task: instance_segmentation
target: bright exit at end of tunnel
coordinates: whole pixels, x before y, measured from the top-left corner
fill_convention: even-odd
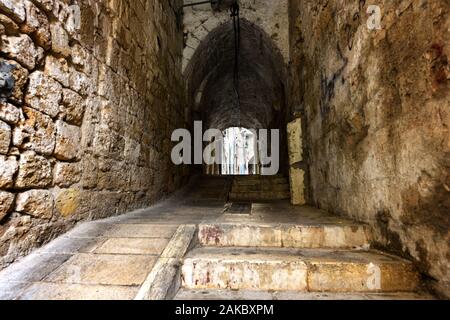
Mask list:
[[[223,131],[211,128],[203,132],[203,123],[197,120],[194,124],[194,139],[188,129],[178,129],[174,131],[171,138],[173,142],[179,142],[172,150],[171,156],[172,162],[176,165],[206,165],[206,174],[237,175],[262,175],[271,176],[278,174],[280,166],[280,131],[276,129],[269,130],[265,129],[256,130],[237,127],[232,127]]]

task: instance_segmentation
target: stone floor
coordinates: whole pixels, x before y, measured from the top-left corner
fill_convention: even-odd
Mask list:
[[[363,293],[358,294],[342,293],[320,293],[298,292],[293,292],[249,291],[242,290],[238,291],[224,290],[195,290],[181,289],[176,296],[175,300],[244,300],[291,300],[295,301],[308,300],[387,300],[425,300],[432,299],[430,295],[415,293],[393,293],[389,294]]]
[[[223,182],[219,180],[219,187],[209,188],[208,182],[200,182],[196,192],[190,193],[188,188],[150,208],[140,210],[118,217],[80,224],[76,228],[4,270],[0,272],[0,300],[19,299],[107,299],[129,300],[135,298],[140,288],[177,229],[180,225],[218,219],[222,213],[228,188]]]
[[[178,250],[179,244],[172,248],[168,245],[181,225],[197,225],[201,223],[266,223],[314,225],[319,224],[353,224],[353,222],[339,218],[309,207],[292,207],[286,202],[253,204],[252,215],[232,214],[224,214],[224,208],[229,187],[225,180],[199,181],[194,192],[191,187],[150,208],[136,211],[125,215],[100,221],[84,223],[6,269],[0,272],[0,299],[55,299],[124,300],[135,299],[142,287],[146,285],[150,287],[158,276],[151,276],[155,265],[175,257],[171,250]],[[176,295],[176,299],[216,299],[242,299],[247,298],[270,299],[293,299],[356,298],[363,299],[380,298],[418,298],[413,294],[400,296],[392,295],[342,295],[278,293],[262,292],[258,293],[182,290]]]

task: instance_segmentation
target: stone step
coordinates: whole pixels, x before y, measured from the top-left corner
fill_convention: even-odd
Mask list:
[[[235,301],[244,300],[256,300],[261,301],[280,300],[284,301],[289,300],[299,301],[304,300],[308,301],[323,300],[347,301],[352,300],[398,300],[402,301],[411,300],[434,300],[435,298],[429,294],[420,292],[418,293],[404,292],[382,293],[331,293],[309,292],[297,292],[293,291],[284,292],[260,291],[240,290],[238,291],[228,290],[180,289],[173,300],[203,301],[218,300],[231,300]]]
[[[419,285],[419,277],[412,264],[408,261],[376,252],[315,249],[300,249],[218,248],[199,248],[190,252],[185,259],[182,268],[182,287],[186,289],[212,289],[280,291],[315,292],[336,292],[340,293],[361,292],[413,292],[417,290]]]
[[[237,186],[256,185],[264,185],[270,184],[268,185],[281,184],[288,184],[289,182],[288,178],[282,177],[276,177],[278,176],[270,177],[266,178],[245,178],[247,179],[239,178],[235,178],[233,181],[233,186]]]
[[[285,200],[290,199],[290,193],[286,191],[281,191],[275,192],[267,191],[257,192],[259,191],[253,192],[233,192],[233,190],[230,194],[230,201],[262,201],[260,202],[279,200]]]
[[[237,193],[258,192],[290,192],[290,185],[286,183],[284,184],[267,184],[257,185],[259,184],[253,185],[243,185],[233,186],[232,191],[233,193]]]
[[[205,246],[228,247],[258,247],[301,248],[330,248],[335,249],[339,248],[343,249],[366,248],[370,248],[370,233],[369,228],[365,225],[360,224],[336,225],[331,224],[317,225],[277,224],[237,223],[218,223],[206,224],[199,224],[198,238],[200,245]]]

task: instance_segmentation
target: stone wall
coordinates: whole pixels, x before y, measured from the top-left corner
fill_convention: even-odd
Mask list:
[[[254,24],[263,30],[271,39],[280,51],[286,63],[289,61],[289,24],[287,23],[288,9],[288,0],[266,1],[268,0],[240,0],[240,17]],[[205,4],[185,8],[183,17],[185,40],[185,46],[183,54],[183,70],[185,70],[201,42],[214,30],[225,23],[231,20],[229,10],[224,10],[217,12],[213,12],[210,4]],[[185,4],[195,3],[199,1],[193,0],[184,0]]]
[[[374,227],[378,244],[414,260],[422,272],[434,280],[435,287],[441,291],[449,293],[450,167],[450,101],[448,57],[450,53],[450,25],[448,0],[425,1],[397,0],[360,1],[292,0],[290,4],[291,42],[291,72],[290,103],[294,110],[304,118],[305,130],[305,156],[309,166],[310,202],[328,210],[366,222]],[[369,19],[367,12],[369,5],[378,5],[381,10],[381,29],[369,29],[367,23]]]
[[[175,128],[184,127],[184,102],[181,69],[183,43],[182,32],[177,29],[174,7],[180,6],[182,1],[150,0],[0,0],[1,66],[12,69],[15,85],[11,96],[2,91],[3,100],[0,104],[0,269],[34,248],[47,242],[82,220],[103,218],[149,205],[175,189],[182,183],[183,174],[170,163],[171,133]]]

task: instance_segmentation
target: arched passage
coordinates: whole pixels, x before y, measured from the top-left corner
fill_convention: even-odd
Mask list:
[[[215,128],[223,131],[232,127],[241,127],[249,129],[280,129],[281,140],[280,145],[282,164],[286,158],[286,139],[284,131],[286,124],[286,103],[285,94],[286,68],[281,54],[267,34],[259,27],[244,19],[240,19],[240,41],[238,57],[238,85],[235,81],[235,59],[236,47],[232,21],[223,24],[212,31],[199,46],[186,69],[185,74],[188,101],[192,107],[194,119],[203,121],[204,128]]]

